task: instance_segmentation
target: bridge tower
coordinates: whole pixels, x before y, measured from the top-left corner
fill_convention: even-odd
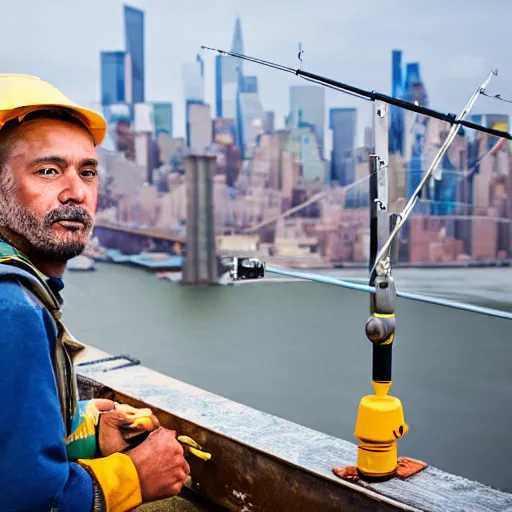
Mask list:
[[[185,158],[185,172],[187,192],[187,211],[185,251],[183,270],[182,284],[199,285],[218,284],[218,268],[216,252],[216,245],[213,196],[213,179],[216,169],[216,155],[190,155]]]

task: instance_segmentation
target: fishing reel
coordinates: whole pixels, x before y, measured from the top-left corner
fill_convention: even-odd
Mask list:
[[[256,257],[237,257],[239,256],[230,258],[228,262],[224,261],[223,264],[224,268],[229,272],[230,278],[234,281],[242,280],[259,279],[264,277],[266,266],[265,262]]]

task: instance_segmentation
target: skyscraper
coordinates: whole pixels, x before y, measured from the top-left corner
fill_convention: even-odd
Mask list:
[[[198,54],[195,61],[186,63],[183,66],[183,76],[185,103],[185,113],[186,133],[187,143],[189,147],[191,143],[190,120],[191,105],[204,104],[204,64],[200,55]]]
[[[288,115],[285,123],[286,131],[289,135],[286,142],[285,150],[293,156],[293,161],[300,164],[302,171],[302,184],[309,182],[318,181],[322,183],[326,182],[325,170],[326,171],[325,163],[321,156],[315,127],[310,123],[303,122],[301,109],[296,109]],[[295,180],[288,192],[297,185]],[[284,188],[284,175],[281,182]],[[289,168],[287,172],[292,172]]]
[[[333,141],[331,165],[331,178],[338,181],[341,186],[349,185],[355,181],[355,156],[356,134],[357,109],[353,108],[332,108],[329,112],[329,127],[333,133]]]
[[[267,133],[272,133],[274,130],[275,119],[275,115],[273,111],[266,111],[265,113],[264,126],[264,132]]]
[[[403,137],[404,123],[403,110],[396,106],[391,106],[389,132],[389,151],[392,153],[398,152],[401,154],[403,150]],[[401,50],[393,50],[392,55],[392,97],[399,99],[403,99],[402,63],[401,65],[402,54]]]
[[[420,75],[420,64],[416,62],[406,64],[406,75],[404,87],[404,99],[410,102],[417,102],[422,106],[428,107],[428,96],[423,82]]]
[[[253,76],[242,76],[239,83],[237,121],[238,145],[241,150],[242,158],[247,159],[252,157],[257,144],[257,138],[264,132],[265,112],[258,97],[258,86],[257,77]]]
[[[223,108],[222,93],[223,85],[222,81],[223,77],[223,64],[224,60],[222,55],[217,55],[215,58],[215,96],[216,118],[223,118]]]
[[[126,99],[125,94],[125,52],[119,51],[102,51],[100,55],[101,91],[101,102],[104,106],[121,103],[124,103]]]
[[[424,169],[423,166],[425,138],[426,128],[429,118],[407,110],[404,114],[404,127],[403,150],[404,157],[409,166],[407,177],[407,197],[411,197],[414,191],[421,181]],[[403,94],[406,101],[413,102],[417,102],[420,106],[428,107],[428,97],[425,86],[421,78],[419,63],[408,63],[406,67],[406,74]]]
[[[199,53],[196,57],[195,61],[186,63],[183,66],[183,73],[184,91],[185,101],[189,100],[204,101],[204,63]]]
[[[173,135],[173,107],[172,103],[162,102],[154,102],[153,105],[154,116],[155,138],[161,133],[167,133],[171,138]]]
[[[242,59],[224,55],[220,55],[216,57],[215,65],[216,89],[216,117],[223,118],[236,119],[238,99],[239,82],[243,74],[243,63]],[[242,36],[241,21],[239,17],[237,17],[233,34],[232,45],[231,51],[235,53],[243,54],[244,48]]]
[[[244,48],[242,32],[241,21],[240,17],[236,17],[235,26],[233,34],[231,52],[239,54],[244,54]],[[236,70],[237,68],[242,76],[243,74],[243,59],[236,58],[234,59]]]
[[[313,125],[315,130],[319,145],[320,155],[324,158],[324,135],[325,113],[325,88],[320,86],[290,86],[290,112],[301,110],[301,120],[306,123]]]
[[[258,80],[256,76],[241,76],[239,88],[240,88],[240,92],[251,93],[258,93]]]
[[[144,12],[139,9],[126,5],[124,7],[125,37],[126,52],[130,54],[131,70],[131,77],[132,85],[131,89],[132,95],[131,99],[133,103],[145,103],[145,77],[144,54]]]

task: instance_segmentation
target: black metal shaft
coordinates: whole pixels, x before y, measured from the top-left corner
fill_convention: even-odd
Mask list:
[[[318,75],[297,69],[294,73],[299,76],[353,93],[373,101],[380,100],[387,103],[401,108],[444,121],[451,124],[457,123],[463,126],[498,137],[512,140],[512,135],[507,132],[490,128],[467,121],[463,120],[457,122],[457,116],[454,114],[445,114],[426,107],[425,107],[373,91],[367,91],[341,82]]]
[[[369,160],[369,193],[370,235],[369,264],[369,271],[370,273],[375,263],[375,259],[378,253],[379,236],[378,193],[378,177],[377,172],[379,159],[377,155],[370,155]],[[372,286],[374,285],[375,272],[370,278],[369,285]]]
[[[391,382],[392,378],[392,344],[380,345],[373,343],[372,366],[372,380],[376,382]]]

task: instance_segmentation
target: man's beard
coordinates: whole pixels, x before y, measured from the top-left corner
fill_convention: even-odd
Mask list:
[[[18,248],[21,250],[25,249],[28,255],[64,263],[70,259],[82,253],[89,239],[93,225],[93,219],[87,211],[76,205],[62,207],[48,212],[41,221],[14,199],[11,192],[8,197],[0,190],[0,227],[5,227],[26,239],[29,244],[29,248]],[[62,220],[81,222],[84,227],[78,230],[71,230],[58,234],[52,233],[52,228],[55,223]]]

